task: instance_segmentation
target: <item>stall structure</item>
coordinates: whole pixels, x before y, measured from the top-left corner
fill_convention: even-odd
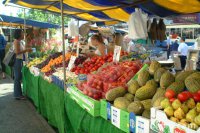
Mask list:
[[[23,27],[24,25],[24,20],[23,18],[15,17],[4,15],[0,15],[1,21],[0,19],[0,24],[1,26],[14,27],[20,26]],[[60,26],[55,24],[45,23],[47,22],[42,22],[31,20],[26,20],[26,27],[31,27],[46,28],[59,28]]]
[[[7,41],[10,41],[10,44],[12,44],[12,30],[11,28],[16,28],[23,27],[27,29],[28,28],[33,28],[33,27],[45,29],[52,28],[60,28],[60,26],[55,24],[45,23],[47,22],[41,22],[32,20],[25,20],[24,22],[24,19],[23,18],[15,17],[5,15],[1,15],[0,13],[0,25],[1,27],[5,27],[5,29],[10,28],[9,32],[9,34],[4,35],[7,37]],[[6,73],[10,75],[12,75],[12,72],[10,67],[6,66]],[[24,24],[25,21],[26,21],[26,24]]]
[[[58,55],[57,58],[52,59],[47,67],[41,70],[33,67],[30,69],[26,67],[23,68],[23,92],[31,99],[38,110],[48,121],[50,124],[58,129],[60,133],[70,132],[73,133],[97,133],[112,132],[117,133],[128,132],[139,133],[137,132],[150,133],[150,119],[147,119],[134,113],[128,113],[125,106],[121,107],[126,109],[124,110],[118,108],[112,104],[116,97],[112,98],[103,99],[99,102],[99,94],[95,95],[91,94],[91,95],[84,91],[75,87],[69,83],[65,85],[66,77],[66,59],[69,65],[70,63],[69,59],[73,53],[65,53],[64,29],[64,25],[62,21],[63,47],[63,56]],[[183,2],[182,0],[167,0],[163,1],[157,0],[138,0],[134,1],[126,0],[110,0],[106,1],[98,0],[89,0],[85,1],[81,0],[75,0],[71,1],[67,0],[53,1],[44,1],[36,0],[38,1],[24,0],[6,0],[6,3],[11,2],[23,6],[51,11],[61,13],[62,19],[64,15],[89,21],[106,23],[110,21],[122,21],[127,22],[131,13],[135,12],[135,7],[139,8],[150,15],[155,14],[161,17],[166,17],[166,16],[190,13],[200,12],[200,4],[198,0],[188,1]],[[122,68],[127,69],[128,75],[123,77],[123,81],[131,76],[131,80],[138,80],[140,72],[146,71],[148,76],[151,77],[146,70],[149,68],[152,76],[156,69],[162,67],[158,62],[154,62],[148,68],[148,65],[135,65],[139,63],[129,62],[125,66],[130,65],[135,72],[129,72],[129,68]],[[95,66],[94,71],[106,62],[109,62],[113,60],[113,55],[111,54],[104,57],[94,58],[88,61],[82,62],[83,68],[79,72],[79,66],[76,67],[79,80],[84,81],[87,79],[85,75],[88,71],[83,70],[85,66],[94,65],[97,60],[102,62],[100,66]],[[138,96],[143,99],[152,98],[152,93],[156,91],[157,83],[153,82],[154,85],[150,86],[152,91],[144,88],[148,87],[142,82],[140,86],[144,87]],[[56,76],[52,75],[53,67],[59,65],[60,61],[64,61],[63,65],[64,71],[59,70],[58,75],[64,73],[64,76],[60,76],[65,80],[58,80]],[[163,121],[155,121],[152,126],[157,132],[163,132],[164,126]],[[99,78],[98,81],[90,80],[95,87],[100,88],[96,85],[99,83],[102,84],[101,80],[103,76],[94,73],[95,79]],[[53,83],[50,83],[44,79],[44,73],[49,70],[51,70],[45,74],[52,76]],[[117,73],[121,75],[120,71],[121,65],[124,66],[122,61],[116,69],[112,76]],[[170,84],[174,82],[173,74],[167,72],[166,77],[170,78]],[[165,132],[169,133],[174,130],[167,126],[166,127]],[[196,133],[200,130],[188,130],[188,133]],[[153,117],[157,116],[157,107],[152,116]],[[183,126],[177,124],[177,130]],[[145,90],[146,90],[150,93],[144,94]],[[109,90],[104,86],[104,90]],[[137,106],[135,102],[133,108]],[[149,109],[145,111],[149,114]],[[108,72],[102,68],[102,71]],[[127,53],[123,53],[123,55],[127,55]],[[80,84],[84,86],[88,84]],[[105,94],[101,94],[102,98]],[[148,104],[145,108],[149,108]],[[123,87],[118,89],[123,90]],[[150,79],[150,85],[152,83]],[[107,83],[106,79],[104,82]]]

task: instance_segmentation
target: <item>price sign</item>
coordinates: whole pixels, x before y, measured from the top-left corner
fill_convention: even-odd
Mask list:
[[[120,110],[112,106],[111,109],[111,123],[117,127],[120,128]]]
[[[113,62],[119,62],[120,58],[121,48],[121,46],[115,46],[113,58]]]
[[[76,60],[76,56],[71,56],[68,66],[67,70],[69,71],[73,68],[75,60]]]

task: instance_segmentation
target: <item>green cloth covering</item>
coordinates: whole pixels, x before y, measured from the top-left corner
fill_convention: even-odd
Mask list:
[[[44,117],[48,119],[49,124],[53,126],[58,128],[59,132],[59,133],[63,133],[65,132],[64,127],[65,122],[64,105],[64,94],[63,90],[62,90],[54,84],[50,83],[46,81],[41,77],[39,77],[39,111]]]
[[[110,122],[100,117],[95,117],[91,116],[88,112],[83,109],[72,99],[68,93],[64,93],[64,91],[54,84],[48,82],[41,77],[35,77],[32,75],[27,67],[23,67],[23,92],[28,95],[27,96],[33,100],[34,104],[38,103],[36,107],[41,115],[47,119],[50,125],[54,126],[54,127],[58,128],[59,132],[60,133],[125,133],[119,129],[111,124]]]
[[[38,85],[39,81],[38,83],[39,79],[39,76],[35,76],[30,73],[29,68],[25,67],[24,67],[22,69],[23,76],[22,74],[23,80],[23,93],[31,99],[36,107],[40,106],[39,105],[39,98],[38,91],[39,83]]]
[[[67,116],[66,121],[66,133],[124,133],[124,132],[111,124],[111,122],[107,121],[104,119],[100,117],[95,117],[91,116],[88,112],[83,109],[72,99],[71,99],[70,95],[66,93],[65,98],[65,108]]]
[[[53,84],[48,82],[41,77],[39,77],[39,110],[42,115],[48,119],[49,124],[53,126],[58,128],[59,132],[60,133],[64,133],[65,116],[64,111],[64,92],[60,88]]]

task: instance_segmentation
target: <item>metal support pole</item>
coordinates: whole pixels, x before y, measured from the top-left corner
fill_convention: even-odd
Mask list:
[[[61,13],[61,17],[62,29],[61,27],[62,34],[62,38],[63,52],[63,67],[64,81],[64,88],[66,91],[66,83],[65,85],[66,79],[66,67],[65,63],[66,65],[65,58],[65,40],[64,27],[64,23],[63,8],[63,0],[60,0]]]
[[[12,31],[11,26],[12,28],[12,23],[10,21],[10,47],[12,44]]]
[[[25,47],[26,45],[26,21],[25,8],[23,9],[24,11],[24,35]]]

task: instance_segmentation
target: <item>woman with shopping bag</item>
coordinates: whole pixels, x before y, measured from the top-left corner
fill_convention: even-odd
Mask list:
[[[17,29],[16,31],[15,29],[14,35],[14,39],[15,39],[13,43],[14,47],[14,52],[15,50],[16,57],[14,65],[14,97],[18,100],[24,100],[25,98],[22,94],[21,84],[22,76],[23,59],[26,52],[30,52],[33,50],[30,48],[25,49],[24,44],[23,46],[22,41],[24,38],[24,33],[21,29]]]

